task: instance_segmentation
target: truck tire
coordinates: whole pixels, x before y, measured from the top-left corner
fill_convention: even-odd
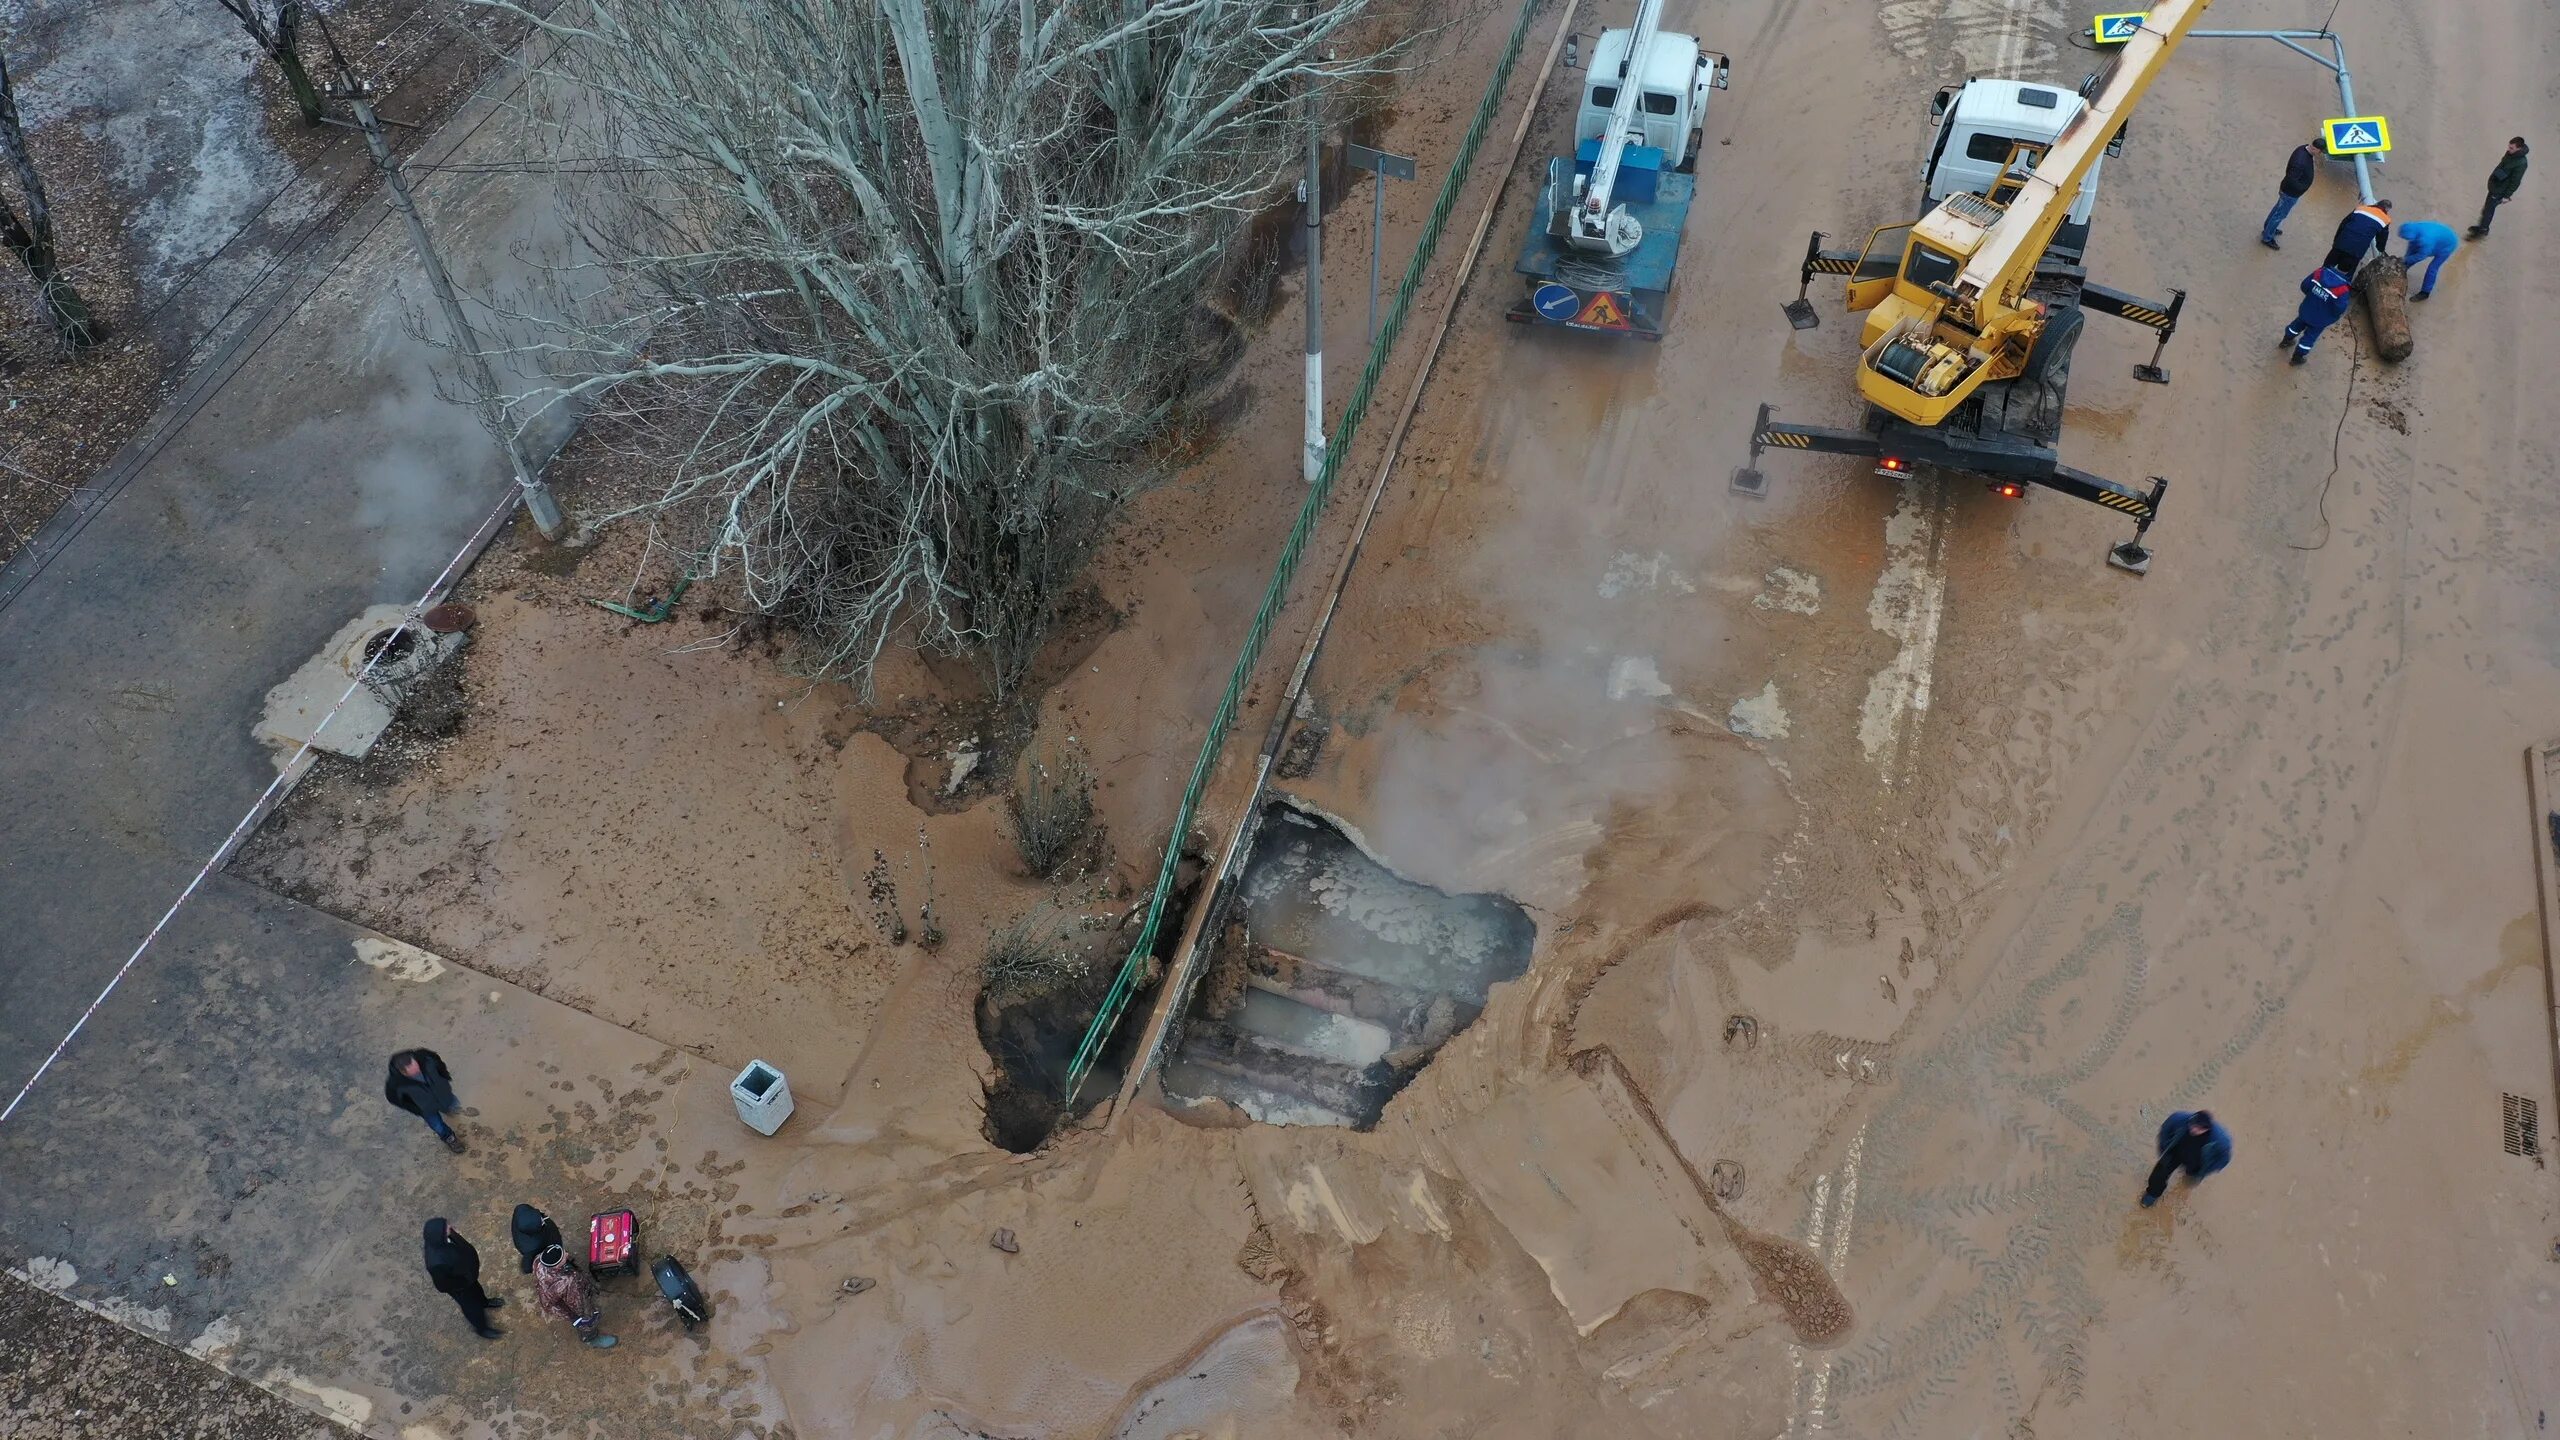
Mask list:
[[[1699,157],[1703,134],[1702,127],[1691,131],[1688,136],[1685,156],[1676,167],[1676,172],[1685,175],[1695,173]]]
[[[2075,305],[2055,313],[2034,344],[2011,394],[2012,411],[2007,428],[2049,445],[2059,437],[2072,358],[2085,323],[2085,312]]]

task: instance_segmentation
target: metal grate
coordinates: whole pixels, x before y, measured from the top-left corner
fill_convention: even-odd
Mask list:
[[[2504,1153],[2519,1156],[2538,1156],[2538,1103],[2536,1099],[2509,1093],[2503,1095]]]

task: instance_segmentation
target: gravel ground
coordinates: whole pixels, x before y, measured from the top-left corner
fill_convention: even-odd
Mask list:
[[[197,1440],[346,1440],[351,1433],[214,1367],[97,1316],[0,1272],[0,1436],[15,1440],[104,1440],[108,1437],[185,1436]]]

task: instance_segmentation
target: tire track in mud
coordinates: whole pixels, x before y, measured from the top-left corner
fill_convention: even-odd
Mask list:
[[[1876,22],[1896,52],[1919,67],[1921,74],[1953,79],[1969,74],[2059,79],[2052,71],[2063,48],[2063,37],[2086,19],[2050,0],[1880,0]]]
[[[2294,497],[2262,482],[2233,497],[2248,552],[2283,562],[2218,571],[2233,593],[2210,617],[2145,733],[2077,834],[2047,841],[2067,858],[1938,1039],[1898,1055],[1876,1104],[1838,1122],[1866,1133],[1864,1217],[1871,1229],[1859,1299],[1871,1332],[1833,1362],[1827,1388],[1833,1432],[1895,1437],[1941,1433],[1950,1396],[1986,1391],[2017,1419],[2022,1388],[2046,1405],[2075,1403],[2087,1374],[2089,1333],[2106,1315],[2082,1261],[2120,1228],[2148,1157],[2148,1128],[2164,1110],[2200,1099],[2276,1022],[2310,970],[2314,929],[2352,861],[2352,846],[2319,841],[2329,820],[2369,813],[2395,729],[2410,588],[2408,447],[2394,443],[2350,459],[2365,513],[2341,517],[2330,554],[2293,555],[2279,548]],[[2161,1036],[2144,1063],[2157,1077],[2113,1069],[2163,999],[2150,979],[2163,957],[2180,962],[2179,1014],[2210,1015],[2222,1038]]]

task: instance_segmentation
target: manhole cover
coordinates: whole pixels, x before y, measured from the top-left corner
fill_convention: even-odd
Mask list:
[[[2533,1098],[2509,1093],[2503,1095],[2504,1153],[2517,1156],[2538,1156],[2538,1102]]]

